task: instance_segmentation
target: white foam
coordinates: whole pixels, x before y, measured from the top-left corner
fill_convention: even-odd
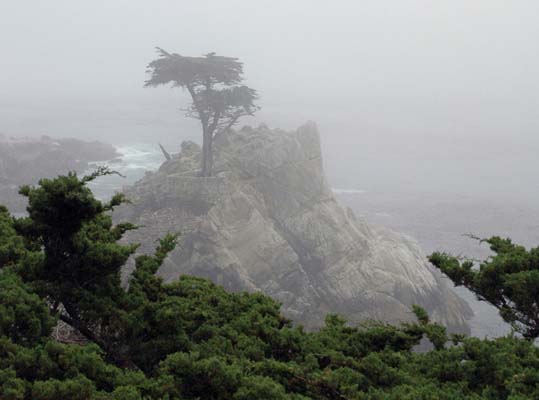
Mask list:
[[[158,146],[154,144],[140,143],[127,146],[115,146],[120,156],[113,162],[92,162],[87,172],[83,175],[87,175],[95,171],[96,167],[105,165],[120,173],[125,179],[115,175],[103,177],[89,184],[97,197],[103,200],[109,198],[113,193],[121,190],[124,185],[128,185],[134,183],[144,175],[145,171],[154,171],[158,169],[164,160],[164,158]]]
[[[119,169],[134,170],[132,169],[154,170],[158,168],[164,160],[162,154],[157,145],[153,144],[147,144],[143,143],[141,144],[137,144],[126,146],[117,147],[118,152],[121,154],[119,165]]]
[[[332,188],[332,191],[337,194],[362,194],[366,192],[365,190],[353,189],[348,189]]]

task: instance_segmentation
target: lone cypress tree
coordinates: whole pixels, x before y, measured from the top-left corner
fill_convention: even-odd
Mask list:
[[[152,75],[145,83],[145,87],[155,87],[168,84],[186,89],[191,96],[192,102],[185,110],[187,116],[200,120],[202,128],[203,142],[202,149],[201,172],[202,176],[211,176],[213,167],[213,143],[216,136],[232,127],[242,116],[253,115],[259,108],[255,103],[257,96],[256,91],[240,83],[243,81],[243,64],[236,58],[220,56],[210,53],[202,57],[189,57],[167,52],[161,48],[157,48],[159,58],[149,63],[147,71]]]

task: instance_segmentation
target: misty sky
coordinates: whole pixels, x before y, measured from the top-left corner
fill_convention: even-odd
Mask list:
[[[275,127],[293,128],[310,118],[320,125],[328,169],[344,185],[366,186],[370,175],[384,175],[388,184],[428,185],[441,180],[440,187],[457,184],[463,178],[469,179],[460,191],[478,185],[492,191],[527,190],[539,165],[535,157],[539,149],[539,50],[539,1],[453,0],[262,1],[198,0],[152,1],[0,0],[0,132],[8,135],[41,134],[88,137],[112,141],[151,140],[175,143],[177,134],[198,139],[197,124],[184,121],[179,109],[186,99],[179,89],[142,89],[147,63],[154,58],[155,45],[185,55],[198,55],[213,51],[219,54],[239,57],[245,64],[247,83],[259,91],[262,110],[257,119]],[[498,175],[505,173],[499,188]]]

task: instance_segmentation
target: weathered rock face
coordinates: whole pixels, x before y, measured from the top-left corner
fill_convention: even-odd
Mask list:
[[[35,184],[39,179],[52,177],[72,171],[82,172],[87,169],[90,161],[107,161],[119,156],[114,147],[110,145],[97,142],[87,142],[75,139],[55,139],[45,136],[38,138],[22,138],[16,139],[0,136],[0,204],[4,204],[13,212],[23,212],[27,204],[23,197],[18,195],[18,188],[25,184]]]
[[[124,206],[114,215],[118,219],[126,219],[141,225],[140,229],[130,232],[126,240],[142,243],[141,251],[153,251],[157,239],[168,232],[182,232],[180,244],[168,257],[158,273],[167,280],[173,280],[183,273],[206,277],[232,290],[261,290],[281,302],[286,315],[309,328],[320,327],[327,313],[340,313],[354,323],[369,318],[393,322],[412,320],[411,305],[418,304],[426,308],[434,319],[457,331],[468,331],[465,320],[472,313],[466,304],[459,299],[426,261],[414,241],[407,237],[379,227],[371,226],[337,203],[324,177],[318,130],[312,122],[291,133],[262,127],[254,129],[248,127],[221,136],[216,144],[215,177],[199,178],[200,148],[193,143],[184,143],[180,154],[163,164],[157,172],[148,174],[125,193],[134,204]]]

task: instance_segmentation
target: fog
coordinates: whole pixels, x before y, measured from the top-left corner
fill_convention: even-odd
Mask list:
[[[185,55],[200,55],[209,52],[238,57],[245,63],[246,84],[258,90],[262,109],[251,124],[265,122],[271,126],[292,129],[309,119],[317,122],[321,131],[327,172],[334,186],[361,189],[461,193],[487,197],[511,196],[532,201],[539,197],[536,180],[539,118],[539,54],[536,50],[539,4],[535,1],[512,2],[495,0],[409,1],[182,1],[2,1],[0,7],[0,132],[9,135],[34,135],[71,136],[104,140],[115,143],[161,141],[174,149],[185,138],[199,140],[197,121],[186,120],[178,109],[188,100],[180,89],[144,89],[145,67],[155,56],[155,45]]]
[[[539,3],[535,1],[480,0],[422,1],[416,0],[382,1],[261,0],[167,1],[111,0],[77,1],[73,0],[35,1],[0,0],[0,134],[11,136],[42,135],[96,139],[123,146],[135,143],[163,143],[173,153],[184,139],[200,141],[198,121],[186,119],[180,109],[189,99],[177,88],[143,89],[146,65],[156,57],[155,46],[184,55],[216,54],[239,57],[245,64],[246,83],[259,91],[261,110],[255,118],[241,122],[293,129],[308,120],[315,120],[320,128],[326,172],[333,187],[349,190],[338,198],[368,219],[414,235],[427,252],[440,248],[473,256],[480,253],[459,235],[471,231],[480,235],[503,234],[530,246],[539,242],[538,128],[539,124],[539,54],[537,50]],[[475,307],[484,320],[471,323],[476,335],[499,330],[495,312]]]

